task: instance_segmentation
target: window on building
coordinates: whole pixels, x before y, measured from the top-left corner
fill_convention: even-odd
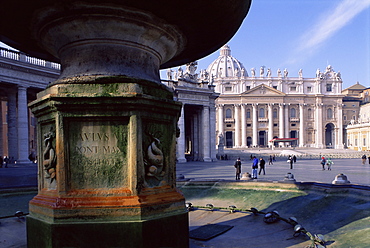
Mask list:
[[[279,125],[276,123],[274,123],[273,126],[276,127]]]
[[[294,108],[293,107],[290,111],[290,116],[291,118],[295,118],[296,116],[296,109]]]
[[[232,118],[232,112],[230,108],[226,109],[226,118]]]
[[[297,125],[294,123],[290,125],[293,127],[295,127]]]
[[[232,127],[232,125],[231,124],[227,124],[226,127]]]
[[[363,138],[363,146],[366,146],[366,138]]]
[[[332,84],[326,84],[326,91],[328,92],[332,92]]]
[[[274,119],[278,118],[278,113],[277,109],[274,109],[273,112],[273,117]]]
[[[232,87],[230,86],[225,86],[225,91],[229,92],[232,91]]]
[[[356,120],[356,116],[354,115],[352,118],[352,120]]]
[[[260,118],[264,118],[265,116],[265,109],[264,108],[260,108],[259,111],[259,116]]]
[[[250,109],[247,109],[246,114],[246,118],[249,119],[251,118],[251,113]]]
[[[307,87],[307,92],[312,92],[312,87],[310,86]]]
[[[346,115],[343,115],[343,120],[347,120],[347,119]]]
[[[274,89],[277,89],[277,86],[273,86]]]
[[[357,137],[355,140],[355,146],[358,146]]]
[[[291,92],[296,92],[297,91],[297,87],[295,86],[291,86],[290,89]]]
[[[311,119],[312,119],[312,109],[308,109],[307,114],[308,112],[308,118]]]
[[[247,124],[247,127],[251,127],[251,124]]]
[[[246,90],[250,90],[251,87],[250,86],[246,86]]]
[[[328,119],[332,119],[333,117],[333,111],[330,107],[328,110],[327,108],[327,117]]]

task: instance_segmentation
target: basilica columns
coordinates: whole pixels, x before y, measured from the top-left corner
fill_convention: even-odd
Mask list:
[[[284,128],[284,106],[286,106],[282,103],[280,103],[279,106],[279,138],[283,138],[285,137]],[[280,142],[280,144],[284,144],[282,143]]]
[[[241,104],[241,122],[242,128],[241,126],[242,130],[242,140],[241,145],[242,147],[246,147],[247,146],[246,141],[247,137],[246,128],[246,111],[245,107],[246,108],[245,104]]]
[[[273,107],[272,109],[273,104],[268,104],[268,120],[269,118],[268,123],[268,146],[270,146],[269,141],[273,139]],[[271,144],[272,147],[274,145],[272,144]]]
[[[252,104],[252,114],[253,122],[252,127],[253,129],[252,134],[253,132],[252,139],[252,145],[253,147],[257,147],[258,145],[257,141],[258,135],[258,131],[257,110],[257,104]]]
[[[304,127],[304,104],[299,104],[299,109],[300,121],[299,126],[300,124],[299,135],[299,147],[304,147],[305,142],[304,139],[305,128]]]
[[[239,108],[240,104],[236,104],[234,105],[235,121],[235,142],[234,147],[240,148],[240,117]]]
[[[337,126],[338,126],[337,131],[338,129],[336,143],[337,143],[335,148],[338,149],[344,149],[343,140],[343,106],[342,104],[338,104]]]
[[[322,148],[324,147],[323,144],[323,126],[321,121],[316,121],[316,135],[315,140],[317,149],[318,148]],[[322,103],[317,103],[315,107],[315,119],[318,120],[322,120]]]

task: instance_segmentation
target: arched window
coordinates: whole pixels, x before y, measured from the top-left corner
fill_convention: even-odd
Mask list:
[[[264,108],[260,108],[259,111],[259,116],[260,118],[264,118],[265,116],[265,109]]]
[[[226,118],[232,118],[232,112],[230,108],[226,109]]]
[[[274,109],[273,112],[273,117],[274,119],[278,118],[278,113],[277,109]]]
[[[332,119],[333,117],[333,112],[331,108],[327,109],[327,117],[328,119]]]
[[[294,108],[293,107],[290,111],[290,116],[291,118],[295,118],[296,116],[296,109]]]

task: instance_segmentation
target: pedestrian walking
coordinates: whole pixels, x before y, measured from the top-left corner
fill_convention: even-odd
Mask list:
[[[332,158],[328,158],[327,162],[326,160],[327,169],[330,170],[331,170],[332,163],[333,164],[335,163],[330,159]]]
[[[273,165],[273,158],[271,154],[269,157],[269,165]]]
[[[257,158],[256,157],[256,156],[253,157],[252,168],[252,179],[257,179],[257,175],[258,165],[259,162]]]
[[[236,161],[235,160],[234,166],[236,169],[236,180],[240,180],[241,168],[241,161],[239,157]]]
[[[3,164],[4,160],[3,162],[3,158],[4,157],[0,156],[0,168],[2,168]],[[370,157],[369,156],[369,158],[370,158]]]
[[[260,158],[259,167],[260,169],[258,175],[260,175],[263,169],[263,175],[265,175],[265,159],[264,161],[263,157]]]
[[[368,156],[369,164],[370,166],[370,156]]]
[[[296,163],[297,159],[296,155],[293,155],[293,162]]]
[[[289,156],[287,161],[290,165],[290,169],[293,169],[293,157],[291,156]]]
[[[362,156],[362,163],[364,166],[367,158],[365,154]]]
[[[275,153],[273,156],[273,162],[276,162]]]
[[[326,170],[325,169],[326,160],[325,157],[321,157],[321,162],[320,162],[322,166],[322,170]]]

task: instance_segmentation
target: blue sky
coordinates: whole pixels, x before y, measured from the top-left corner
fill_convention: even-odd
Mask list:
[[[370,88],[370,0],[252,0],[252,4],[249,12],[241,27],[232,39],[227,43],[230,47],[233,56],[243,63],[249,73],[252,67],[257,68],[264,66],[271,68],[272,76],[276,76],[277,69],[287,69],[290,76],[297,76],[299,69],[303,69],[303,77],[314,78],[317,69],[324,71],[327,65],[331,65],[336,72],[340,71],[343,81],[343,90],[357,82]],[[219,51],[198,60],[198,70],[207,68],[219,55]],[[161,70],[161,78],[166,79],[166,70]]]
[[[340,71],[342,77],[344,89],[358,82],[366,87],[370,87],[370,0],[257,0],[253,1],[249,12],[241,27],[232,39],[227,43],[230,47],[233,56],[243,63],[249,74],[252,67],[257,68],[264,66],[271,68],[272,76],[276,76],[276,71],[280,68],[282,72],[286,67],[290,76],[298,76],[298,72],[302,67],[303,77],[314,78],[317,69],[324,71],[327,65],[331,65],[336,72]],[[219,55],[219,51],[218,51],[198,61],[198,70],[207,68]],[[167,79],[166,74],[161,70],[161,78]]]

